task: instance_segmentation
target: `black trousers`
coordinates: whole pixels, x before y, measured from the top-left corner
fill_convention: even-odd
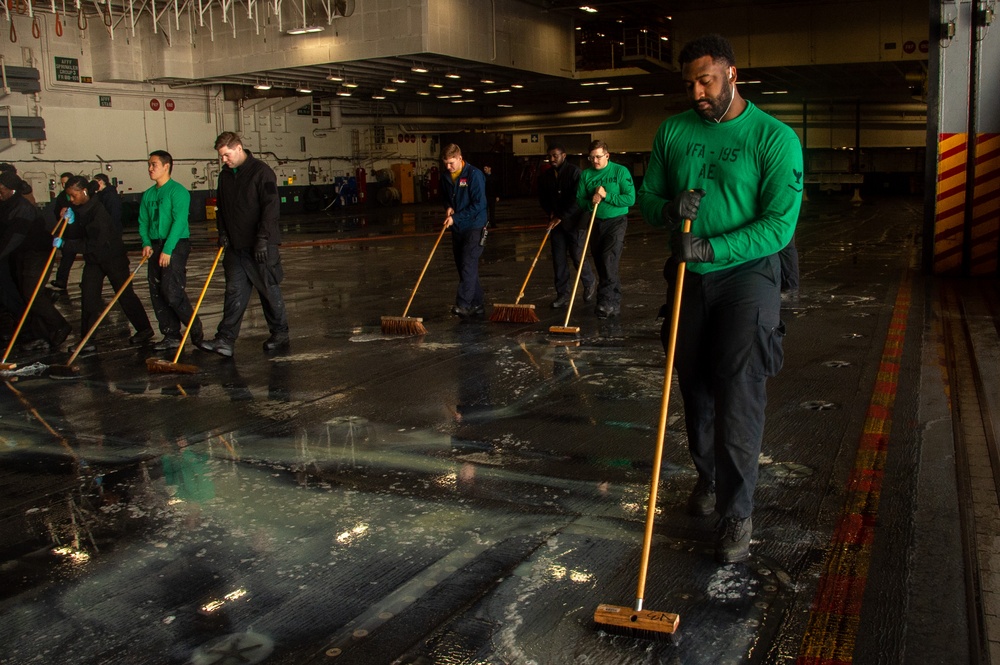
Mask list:
[[[781,268],[781,291],[793,291],[799,289],[799,258],[794,236],[786,247],[779,252],[779,256]]]
[[[51,340],[59,330],[68,324],[63,315],[57,310],[52,301],[42,289],[36,296],[26,319],[26,327],[33,339],[40,339]],[[46,266],[48,255],[34,252],[21,254],[15,261],[17,287],[25,303],[30,299]],[[23,304],[22,309],[15,314],[20,315],[23,311]]]
[[[459,230],[452,227],[452,243],[454,260],[459,276],[459,283],[457,291],[455,304],[460,307],[467,308],[478,307],[484,305],[484,294],[478,275],[479,261],[484,249],[480,244],[482,229],[478,228]]]
[[[700,478],[716,482],[716,510],[723,518],[745,518],[751,516],[765,421],[766,379],[777,374],[782,366],[784,326],[780,320],[780,264],[776,254],[734,267],[701,275],[689,271],[685,274],[675,359],[684,406],[685,421],[690,453]],[[674,274],[668,263],[665,275],[668,279],[668,312],[672,301]],[[660,331],[665,349],[667,344],[670,322],[668,314]]]
[[[192,246],[187,238],[178,242],[170,256],[170,264],[164,269],[159,263],[164,244],[162,240],[151,240],[153,252],[148,261],[147,277],[151,301],[160,331],[165,337],[180,338],[182,325],[186,325],[192,320],[193,308],[186,291],[186,265]],[[196,341],[202,336],[202,324],[197,318],[192,325],[191,337]]]
[[[104,259],[100,261],[87,260],[84,266],[81,283],[82,303],[81,336],[86,334],[97,319],[104,307],[102,294],[104,279],[107,278],[116,293],[131,275],[128,258],[124,254],[118,257]],[[128,319],[137,332],[151,329],[149,319],[141,302],[130,283],[119,298],[118,303]]]
[[[599,281],[597,296],[597,307],[610,312],[619,312],[621,305],[621,284],[619,276],[619,266],[624,244],[624,239],[627,226],[627,215],[595,221],[590,240],[590,249],[596,265]]]
[[[575,228],[568,231],[561,222],[550,233],[550,245],[552,254],[554,275],[554,281],[557,297],[570,296],[582,253],[583,244],[586,232],[585,228]],[[593,283],[595,278],[589,263],[585,262],[581,276],[581,283],[585,289],[590,287]]]
[[[275,244],[268,247],[268,261],[263,264],[257,262],[252,249],[234,249],[230,247],[225,250],[223,261],[226,283],[223,312],[223,317],[218,326],[217,336],[234,343],[238,337],[243,317],[249,302],[249,297],[254,290],[258,293],[264,316],[271,334],[287,334],[289,330],[285,303],[279,286],[283,275],[279,249]]]

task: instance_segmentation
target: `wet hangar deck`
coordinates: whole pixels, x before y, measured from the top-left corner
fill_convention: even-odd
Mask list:
[[[953,406],[967,334],[948,330],[973,308],[996,307],[996,284],[934,282],[916,269],[922,213],[919,200],[874,201],[858,206],[835,199],[807,203],[798,232],[803,278],[799,300],[786,303],[785,368],[771,384],[751,561],[722,567],[711,558],[713,520],[687,517],[683,506],[695,480],[680,420],[683,404],[674,386],[645,608],[679,613],[680,629],[671,641],[607,635],[590,619],[598,602],[632,605],[664,365],[656,315],[663,298],[664,238],[633,214],[622,264],[624,300],[621,318],[601,321],[580,302],[572,319],[582,329],[577,343],[547,333],[564,316],[551,311],[551,275],[547,249],[522,302],[537,303],[541,324],[465,323],[449,315],[456,281],[447,238],[439,249],[411,309],[429,328],[424,338],[385,338],[378,318],[401,314],[441,222],[437,209],[420,206],[287,220],[283,262],[293,345],[287,353],[267,356],[259,347],[268,331],[253,301],[232,360],[191,349],[181,358],[200,367],[198,375],[149,375],[143,361],[153,351],[128,347],[124,319],[115,312],[76,381],[57,381],[27,372],[4,386],[0,409],[2,663],[488,663],[492,664],[822,662],[865,662],[959,662],[997,635],[966,601],[966,568],[975,557],[975,536],[956,525],[988,483],[956,481]],[[542,237],[533,201],[503,203],[480,270],[488,302],[512,302]],[[204,280],[214,254],[206,226],[196,232],[188,289]],[[202,310],[210,331],[221,315],[222,277],[217,275]],[[63,362],[66,355],[14,357],[22,367]],[[63,310],[78,322],[78,290],[72,286]],[[996,385],[995,364],[977,385]],[[988,308],[976,320],[997,321]]]

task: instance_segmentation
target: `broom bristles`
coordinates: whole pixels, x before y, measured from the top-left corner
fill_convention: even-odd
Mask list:
[[[148,373],[170,373],[193,374],[197,374],[200,369],[196,366],[187,364],[177,363],[158,358],[148,358],[146,362]]]
[[[493,309],[491,313],[490,320],[494,322],[535,323],[540,321],[535,311],[535,305],[531,304],[494,304]]]
[[[416,317],[388,316],[383,316],[381,319],[381,330],[384,335],[423,335],[428,332],[422,323],[422,318]]]

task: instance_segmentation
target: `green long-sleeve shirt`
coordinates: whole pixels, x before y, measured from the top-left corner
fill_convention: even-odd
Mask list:
[[[630,173],[626,167],[609,161],[603,169],[598,170],[592,167],[582,171],[578,182],[576,198],[581,210],[592,211],[593,207],[591,201],[593,194],[602,185],[606,191],[606,197],[598,207],[596,219],[606,219],[627,215],[630,206],[635,205],[636,195],[634,184]]]
[[[150,246],[152,240],[162,240],[164,244],[162,252],[168,255],[172,254],[179,240],[190,237],[189,225],[190,193],[176,181],[169,180],[161,186],[154,185],[144,192],[139,208],[139,233],[143,247]]]
[[[695,236],[709,239],[715,254],[714,263],[688,263],[688,269],[703,274],[773,254],[784,248],[791,240],[800,210],[803,186],[803,165],[801,145],[795,131],[747,101],[747,108],[736,119],[720,123],[704,120],[693,109],[669,118],[662,123],[654,139],[649,165],[638,194],[639,205],[647,222],[658,227],[664,226],[663,208],[682,190],[699,188],[706,191],[691,231]]]

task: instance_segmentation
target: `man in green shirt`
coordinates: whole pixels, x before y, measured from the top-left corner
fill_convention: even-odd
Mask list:
[[[737,89],[735,59],[731,44],[719,35],[708,35],[686,44],[679,57],[683,81],[693,108],[664,121],[655,136],[649,165],[637,198],[645,218],[651,225],[670,228],[672,255],[663,274],[674,281],[678,262],[686,262],[688,275],[684,282],[676,351],[676,365],[682,394],[689,447],[699,479],[687,505],[693,515],[706,516],[715,511],[722,517],[716,543],[716,560],[727,564],[747,559],[752,529],[751,515],[763,434],[767,379],[781,369],[784,327],[780,320],[780,252],[792,238],[801,205],[803,164],[800,142],[794,131],[742,98]],[[665,345],[670,333],[667,319],[661,333]],[[685,218],[693,221],[691,232],[681,230]],[[668,285],[668,301],[672,298],[673,284]]]
[[[616,317],[620,314],[621,296],[619,267],[627,224],[628,209],[636,202],[634,185],[627,167],[611,162],[607,144],[602,139],[591,142],[588,159],[592,166],[581,172],[577,188],[577,202],[581,210],[587,211],[586,222],[582,218],[580,224],[589,223],[589,218],[596,206],[595,226],[590,238],[591,251],[597,268],[599,281],[595,312],[598,318]]]
[[[194,312],[186,291],[186,263],[191,250],[189,227],[190,194],[183,186],[171,179],[173,157],[166,151],[158,150],[151,153],[148,160],[148,174],[155,184],[143,193],[139,213],[139,233],[143,247],[142,254],[148,261],[148,279],[151,300],[163,338],[154,345],[155,350],[177,349],[180,344],[182,325],[188,325]],[[196,318],[191,327],[190,340],[197,347],[203,340],[201,321]]]

